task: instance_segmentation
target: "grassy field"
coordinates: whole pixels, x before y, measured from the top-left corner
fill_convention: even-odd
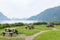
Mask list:
[[[58,25],[54,26],[58,29],[60,29],[60,25]]]
[[[0,29],[0,35],[2,35],[2,33],[4,30],[5,29]]]
[[[42,31],[43,30],[52,30],[48,32],[46,32],[38,36],[34,39],[32,40],[59,40],[60,35],[60,31],[58,31],[60,30],[60,28],[60,25],[56,25],[58,26],[55,25],[55,28],[57,28],[58,30],[59,28],[59,30],[56,31],[54,31],[50,28],[47,28],[46,25],[34,25],[35,29],[30,30],[26,30],[25,27],[26,26],[20,26],[14,27],[18,30],[19,34],[24,34],[28,36],[30,36],[37,33],[38,32]],[[19,38],[11,38],[13,39],[9,38],[0,38],[0,40],[5,40],[3,39],[8,40],[23,40],[25,39]],[[2,34],[3,31],[4,33],[4,29],[0,29],[0,37]]]
[[[24,40],[26,39],[20,38],[0,38],[0,40]]]
[[[60,40],[60,30],[53,30],[55,31],[51,31],[43,33],[40,35],[34,38],[33,40]]]
[[[44,27],[46,26],[44,25],[35,25],[35,29],[30,30],[26,30],[24,26],[22,27],[23,26],[17,27],[16,27],[19,31],[20,34],[24,34],[28,36],[32,35],[42,30],[51,30],[51,28]]]
[[[19,33],[20,34],[24,34],[28,36],[32,35],[40,31],[45,30],[51,30],[51,28],[47,28],[46,25],[35,25],[34,27],[36,28],[31,30],[27,30],[26,31],[25,26],[22,26],[16,27]],[[0,29],[0,36],[4,30],[2,29]]]

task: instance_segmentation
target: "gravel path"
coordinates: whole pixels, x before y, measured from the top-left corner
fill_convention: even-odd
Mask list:
[[[25,40],[31,40],[37,36],[43,33],[49,31],[47,30],[43,31],[41,31],[31,36],[25,38]]]
[[[58,30],[56,28],[52,28],[52,30]]]

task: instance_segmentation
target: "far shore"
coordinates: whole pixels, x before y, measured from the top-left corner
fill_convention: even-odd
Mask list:
[[[39,21],[27,20],[3,20],[5,21],[0,21],[0,25],[1,24],[9,23],[7,24],[19,23],[19,22],[22,23],[32,23],[39,22]]]

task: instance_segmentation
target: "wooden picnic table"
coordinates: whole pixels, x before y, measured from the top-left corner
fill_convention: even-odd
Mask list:
[[[2,32],[3,36],[6,36],[6,34],[12,37],[14,33],[18,34],[18,30],[17,32],[16,28],[5,28],[5,32]]]

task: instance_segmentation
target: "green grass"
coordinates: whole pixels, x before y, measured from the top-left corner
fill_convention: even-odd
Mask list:
[[[49,28],[45,27],[45,25],[35,25],[35,29],[30,30],[26,30],[24,26],[17,27],[17,29],[18,29],[20,34],[24,34],[28,36],[32,35],[42,30],[52,30]]]
[[[42,30],[51,30],[51,28],[48,28],[44,25],[35,25],[34,27],[36,28],[31,30],[27,30],[26,31],[25,26],[22,26],[16,27],[19,33],[20,34],[24,34],[28,36],[30,36]],[[4,30],[0,30],[0,35],[1,33],[1,32]]]
[[[0,38],[0,40],[24,40],[26,39],[20,38]]]
[[[34,25],[35,29],[30,30],[26,30],[25,27],[26,26],[22,26],[16,27],[19,33],[20,34],[24,34],[28,36],[30,36],[37,33],[38,32],[44,30],[53,30],[51,28],[47,28],[46,25]],[[32,40],[59,40],[60,36],[60,31],[58,30],[56,31],[52,31],[46,32],[38,36],[34,39]],[[23,40],[25,39],[19,38],[11,38],[13,39],[7,38],[0,38],[0,40],[5,40],[3,39],[8,40]],[[0,35],[2,35],[2,33],[4,30],[5,29],[0,29]],[[55,24],[55,28],[60,29],[60,25],[58,25],[56,26]]]
[[[17,27],[17,29],[18,29],[20,34],[24,34],[28,36],[32,35],[40,31],[41,30],[34,29],[30,30],[26,30],[25,27]]]
[[[35,25],[35,28],[39,30],[51,30],[51,28],[47,28],[46,25]]]
[[[0,29],[0,35],[2,35],[2,32],[5,30],[1,29]]]
[[[54,26],[58,29],[60,29],[60,25],[58,25]]]
[[[40,35],[39,35],[32,40],[60,40],[60,30],[54,30],[56,31],[51,31],[43,33]]]

